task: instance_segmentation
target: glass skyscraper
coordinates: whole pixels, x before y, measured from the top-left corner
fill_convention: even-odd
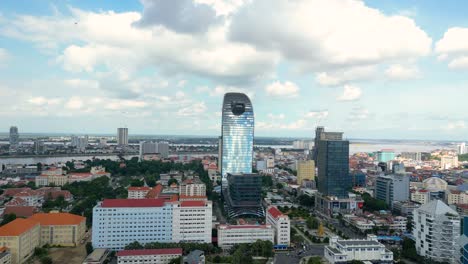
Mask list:
[[[254,130],[254,117],[253,108],[250,100],[244,93],[226,93],[224,97],[222,109],[222,119],[221,156],[221,164],[222,186],[223,190],[227,188],[227,174],[252,173],[253,148]]]

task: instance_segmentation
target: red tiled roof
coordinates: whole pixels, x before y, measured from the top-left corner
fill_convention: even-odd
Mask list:
[[[1,227],[0,228],[0,236],[18,236],[35,227],[39,225],[39,223],[33,220],[25,219],[21,218],[18,218],[13,221]]]
[[[150,249],[130,250],[125,250],[119,251],[116,255],[119,257],[128,256],[132,256],[153,255],[167,255],[165,254],[172,255],[182,255],[182,248],[167,248],[165,249]]]
[[[5,204],[6,207],[11,206],[20,206],[27,205],[27,201],[19,197],[16,197],[14,198]]]
[[[129,186],[128,191],[148,191],[152,189],[149,187],[130,187]]]
[[[12,188],[6,189],[4,193],[2,194],[5,196],[13,196],[18,193],[23,192],[21,191],[31,190],[31,188],[26,187],[24,188]]]
[[[36,207],[32,206],[7,206],[4,211],[3,215],[10,214],[14,214],[18,217],[29,217],[33,215],[37,210]]]
[[[181,203],[180,201],[180,206],[183,207],[202,207],[206,205],[206,202],[204,201],[182,201]]]
[[[101,207],[105,208],[122,207],[160,207],[164,206],[164,199],[106,199],[102,202]]]
[[[51,197],[55,200],[56,199],[61,196],[65,197],[63,198],[65,199],[72,198],[72,194],[67,190],[60,190],[58,191],[54,191],[50,192]]]
[[[180,195],[180,200],[188,200],[192,199],[199,200],[207,200],[207,196],[194,196],[184,195]]]
[[[68,213],[39,213],[34,215],[29,218],[29,219],[34,220],[38,222],[42,225],[53,225],[51,226],[60,225],[78,225],[87,220],[86,219],[86,218],[81,216]]]
[[[226,229],[244,229],[253,228],[264,229],[269,228],[272,226],[270,225],[220,225],[219,227]]]
[[[15,194],[14,197],[23,197],[34,196],[38,195],[38,192],[37,192],[33,190],[28,190],[18,193]]]
[[[274,207],[270,207],[268,210],[268,212],[273,218],[277,219],[279,217],[284,215],[277,209],[277,208],[273,206]]]
[[[147,193],[146,198],[158,198],[163,189],[163,186],[159,184],[156,186]]]

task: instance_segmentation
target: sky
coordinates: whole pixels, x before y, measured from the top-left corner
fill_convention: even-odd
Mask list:
[[[255,132],[256,136],[313,137],[315,127],[320,124],[330,131],[343,131],[348,138],[468,140],[468,3],[457,0],[144,0],[113,1],[75,0],[33,1],[2,0],[0,7],[0,130],[7,132],[11,125],[19,126],[19,132],[55,133],[114,133],[117,127],[127,126],[130,134],[219,135],[221,130],[221,106],[224,92],[245,92],[252,100],[255,116]]]

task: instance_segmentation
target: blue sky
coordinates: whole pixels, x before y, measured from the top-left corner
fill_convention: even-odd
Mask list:
[[[378,138],[468,140],[468,124],[466,97],[468,90],[468,5],[459,1],[415,0],[396,1],[392,0],[233,0],[51,1],[23,1],[3,0],[0,9],[0,116],[0,130],[7,131],[10,125],[17,125],[22,132],[113,133],[117,127],[126,125],[133,134],[216,135],[220,133],[220,111],[223,94],[232,90],[247,93],[253,101],[256,121],[256,136],[271,136],[312,137],[314,127],[319,124],[330,130],[343,131],[350,138]]]

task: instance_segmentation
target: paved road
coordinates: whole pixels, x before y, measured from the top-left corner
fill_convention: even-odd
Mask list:
[[[300,249],[294,250],[294,251],[278,253],[275,255],[275,259],[274,263],[277,264],[298,264],[300,263],[302,258],[312,256],[318,256],[323,257],[324,255],[324,245],[306,245],[306,251],[299,255]]]

